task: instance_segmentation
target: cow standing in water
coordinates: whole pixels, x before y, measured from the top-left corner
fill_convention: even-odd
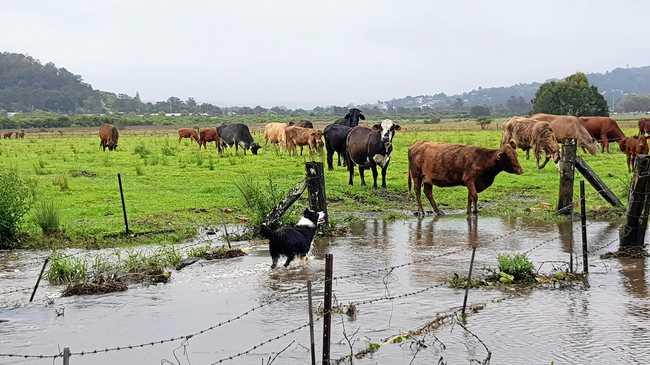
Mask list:
[[[408,152],[409,169],[408,188],[410,193],[413,184],[415,188],[416,197],[418,208],[418,214],[424,215],[421,200],[421,188],[424,184],[424,192],[435,213],[439,215],[443,214],[437,206],[432,194],[432,186],[447,187],[465,185],[468,190],[467,214],[478,213],[478,194],[491,186],[496,176],[502,171],[515,174],[522,174],[523,170],[519,164],[516,152],[512,145],[507,144],[496,150],[464,145],[435,143],[423,141],[419,141],[410,146]]]
[[[355,164],[359,166],[359,172],[361,181],[361,185],[365,185],[364,170],[368,168],[372,169],[373,179],[373,190],[377,191],[377,166],[381,166],[382,180],[382,192],[386,192],[386,174],[392,150],[392,140],[396,131],[400,129],[399,125],[388,119],[386,119],[370,128],[359,126],[353,128],[347,136],[346,147],[346,154],[349,176],[349,185],[353,185],[354,167]]]

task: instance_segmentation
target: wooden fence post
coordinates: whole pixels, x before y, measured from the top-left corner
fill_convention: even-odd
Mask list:
[[[39,286],[42,276],[47,265],[49,261],[49,255],[45,260],[43,264],[40,272],[34,287],[32,294],[31,294],[29,302],[32,302],[36,292]]]
[[[328,223],[326,193],[324,173],[322,162],[308,162],[305,164],[306,176],[307,180],[306,181],[309,198],[309,205],[310,209],[319,212],[321,211],[325,213],[325,227]]]
[[[117,174],[118,178],[118,183],[121,201],[121,205],[122,207],[124,220],[125,228],[125,233],[128,235],[130,233],[128,225],[127,212],[126,210],[122,184],[121,174],[119,173]]]
[[[585,187],[584,180],[580,180],[580,196],[581,218],[582,242],[583,266],[583,274],[587,274],[589,269],[588,268],[588,248],[587,241],[586,218],[586,206]]]
[[[64,347],[63,354],[62,352],[63,361],[63,365],[69,365],[70,363],[70,356],[71,356],[69,347]]]
[[[331,331],[331,319],[332,297],[332,288],[333,266],[333,254],[326,254],[324,296],[324,305],[323,328],[323,342],[322,365],[330,365],[330,353]]]
[[[628,247],[643,247],[648,218],[647,195],[650,189],[650,155],[637,155],[635,166],[635,171],[631,185],[628,203],[626,224],[622,228],[619,235],[621,248]]]
[[[473,267],[474,260],[475,256],[476,246],[473,246],[468,275],[466,284],[462,309],[461,315],[464,319],[467,302],[469,289],[471,285],[471,279]]]
[[[314,334],[313,308],[312,301],[312,282],[307,280],[308,300],[308,315],[309,319],[310,337],[311,364],[316,365],[315,345]]]
[[[560,214],[570,215],[573,211],[573,196],[574,168],[577,147],[575,139],[568,139],[562,144],[560,166],[560,179],[559,194],[557,208],[557,213]]]

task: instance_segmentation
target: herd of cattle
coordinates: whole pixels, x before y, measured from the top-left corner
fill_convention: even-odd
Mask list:
[[[23,139],[25,135],[25,132],[22,130],[14,132],[12,131],[2,133],[2,138],[6,139],[10,139],[13,135],[16,139]]]
[[[526,158],[533,151],[537,166],[540,170],[552,159],[556,164],[560,158],[560,144],[571,138],[585,151],[595,155],[599,142],[603,152],[610,152],[609,143],[614,141],[627,156],[628,171],[633,168],[636,155],[649,153],[646,135],[650,133],[650,119],[640,119],[638,136],[626,137],[614,119],[607,117],[580,117],[545,114],[535,114],[529,117],[512,117],[501,125],[502,132],[499,150],[466,145],[437,143],[425,141],[417,141],[408,148],[408,188],[415,191],[419,215],[424,213],[421,201],[422,188],[435,213],[442,214],[432,195],[432,187],[466,186],[468,190],[467,214],[477,212],[478,194],[488,188],[501,171],[516,174],[523,173],[516,154],[517,147],[526,152]],[[378,166],[381,170],[383,192],[386,188],[386,174],[393,148],[392,139],[401,126],[388,119],[368,127],[358,123],[366,118],[359,109],[353,108],[344,117],[325,127],[322,131],[314,128],[311,122],[268,123],[264,129],[265,147],[270,143],[287,150],[290,155],[296,154],[299,146],[301,156],[305,145],[312,153],[326,147],[328,169],[334,169],[333,155],[338,154],[338,166],[346,165],[349,175],[349,184],[353,186],[354,166],[358,166],[361,184],[365,185],[364,170],[371,169],[373,177],[373,189],[377,190]],[[242,148],[245,154],[248,149],[255,155],[261,147],[254,139],[246,124],[224,124],[214,128],[182,128],[178,130],[179,142],[186,138],[193,140],[201,147],[206,148],[208,143],[214,142],[220,154],[226,147]],[[109,124],[104,124],[99,128],[100,148],[114,150],[118,147],[119,133],[117,128]],[[24,131],[15,132],[16,138],[24,138]],[[3,134],[3,138],[10,138],[13,132]]]

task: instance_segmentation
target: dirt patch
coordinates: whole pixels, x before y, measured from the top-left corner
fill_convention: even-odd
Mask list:
[[[115,277],[107,278],[101,277],[90,282],[78,283],[69,285],[63,292],[62,295],[64,297],[78,295],[92,295],[103,294],[122,291],[126,291],[128,287],[126,283],[119,278],[113,278]]]
[[[615,252],[609,252],[604,254],[600,256],[601,259],[622,258],[641,258],[650,257],[650,256],[644,247],[631,247],[627,248],[621,248]]]
[[[227,248],[219,248],[206,253],[202,258],[206,260],[225,259],[230,258],[241,257],[247,254],[242,249],[236,248],[229,249]]]

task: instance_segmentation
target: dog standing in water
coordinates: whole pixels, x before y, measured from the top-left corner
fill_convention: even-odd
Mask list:
[[[271,268],[276,268],[278,260],[280,256],[286,256],[286,260],[284,265],[286,268],[295,257],[304,258],[309,251],[319,224],[325,223],[325,212],[316,212],[310,209],[305,209],[301,218],[296,225],[284,225],[274,230],[265,225],[261,225],[261,235],[269,240],[269,248],[272,261]]]

